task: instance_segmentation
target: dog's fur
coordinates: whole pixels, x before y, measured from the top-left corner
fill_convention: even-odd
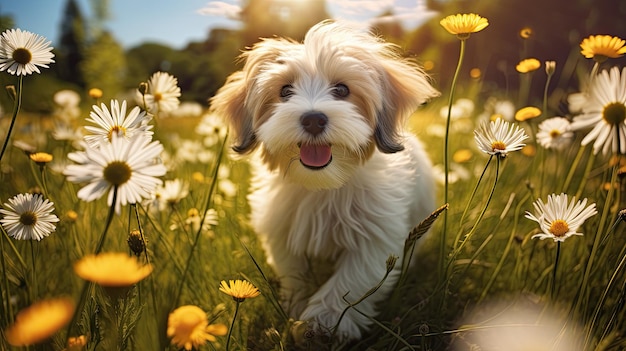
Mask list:
[[[417,138],[403,130],[404,121],[424,102],[438,94],[419,67],[399,54],[396,46],[384,42],[372,34],[353,29],[342,23],[325,21],[310,29],[302,43],[280,38],[264,39],[242,54],[245,64],[241,71],[233,73],[211,101],[211,110],[224,116],[230,123],[235,141],[234,150],[243,154],[258,150],[261,155],[250,194],[252,224],[263,240],[269,259],[279,276],[287,307],[293,317],[331,328],[336,324],[349,301],[355,302],[384,277],[386,269],[385,262],[390,255],[402,256],[404,242],[410,230],[434,210],[434,186],[431,163]],[[338,325],[337,335],[344,339],[360,338],[371,322],[356,311],[350,309]],[[313,294],[306,293],[307,277],[312,259],[323,259],[333,262],[333,273]],[[399,271],[395,269],[382,288],[357,306],[360,311],[371,316],[375,315],[376,304],[384,300],[397,280]]]

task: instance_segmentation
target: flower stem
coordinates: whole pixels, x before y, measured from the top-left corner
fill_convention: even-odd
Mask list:
[[[555,261],[553,271],[552,277],[551,292],[550,291],[551,300],[554,300],[556,292],[557,280],[557,270],[560,257],[561,243],[561,241],[557,241],[557,245],[555,257]]]
[[[445,135],[444,148],[444,203],[448,204],[449,192],[449,143],[450,131],[451,113],[455,90],[459,73],[462,66],[465,51],[466,41],[465,39],[460,39],[460,46],[459,57],[453,78],[449,96]],[[444,216],[444,220],[442,233],[440,237],[439,274],[441,276],[445,274],[444,265],[446,255],[446,251],[448,211],[445,211]]]
[[[20,75],[18,80],[18,85],[15,103],[12,115],[12,119],[8,130],[7,135],[3,144],[2,149],[0,152],[0,164],[7,148],[17,117],[17,115],[21,107],[22,97],[23,76]]]
[[[485,175],[489,165],[493,158],[493,156],[491,156],[488,160],[470,196],[460,220],[459,227],[460,230],[455,239],[453,248],[456,248],[456,246],[460,238],[463,223],[472,201],[474,198],[478,188],[484,176]]]
[[[229,349],[231,339],[232,331],[234,327],[238,313],[239,307],[241,302],[235,299],[236,303],[235,311],[233,317],[229,331],[227,336],[226,351],[230,350]]]
[[[116,206],[118,189],[117,185],[113,187],[113,192],[112,201],[106,222],[105,227],[97,245],[94,254],[97,254],[96,255],[101,252],[105,239],[107,233],[109,228],[112,221],[113,216],[115,212],[115,208]]]

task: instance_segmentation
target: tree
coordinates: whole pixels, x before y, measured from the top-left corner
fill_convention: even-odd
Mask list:
[[[83,59],[83,52],[85,48],[86,38],[86,30],[85,21],[81,12],[75,0],[68,0],[64,10],[61,25],[59,44],[56,50],[57,52],[56,67],[60,79],[73,83],[82,88],[85,88],[85,81],[79,68],[80,63]]]

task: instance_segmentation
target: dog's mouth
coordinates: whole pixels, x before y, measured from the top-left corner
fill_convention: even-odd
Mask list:
[[[316,144],[305,143],[299,144],[300,150],[300,161],[302,165],[310,169],[317,170],[321,169],[329,165],[332,160],[332,156],[331,145],[324,145]]]

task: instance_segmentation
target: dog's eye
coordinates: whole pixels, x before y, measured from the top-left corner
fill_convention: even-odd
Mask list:
[[[333,96],[337,98],[343,98],[347,97],[350,93],[349,88],[344,84],[340,83],[338,84],[337,84],[333,87],[332,92]]]
[[[294,94],[292,85],[285,85],[281,88],[280,95],[281,99],[283,100],[287,100]]]

